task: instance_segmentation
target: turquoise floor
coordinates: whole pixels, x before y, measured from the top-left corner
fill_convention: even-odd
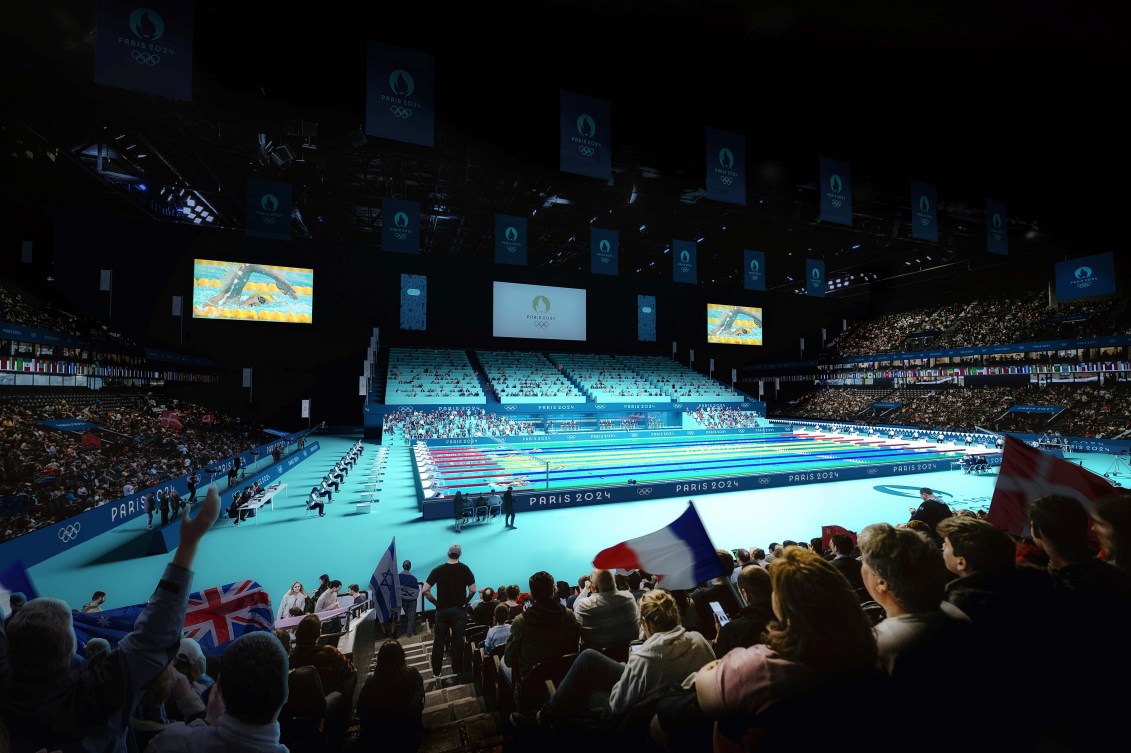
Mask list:
[[[358,467],[350,475],[324,517],[303,519],[305,493],[361,434],[317,437],[323,450],[282,477],[289,486],[290,499],[278,499],[274,510],[267,510],[256,525],[220,523],[202,540],[195,567],[194,588],[204,588],[243,579],[257,580],[277,601],[296,578],[312,590],[323,572],[344,582],[366,584],[389,539],[396,537],[399,558],[412,560],[414,573],[423,580],[432,567],[443,562],[448,544],[458,541],[480,587],[516,583],[524,586],[531,573],[545,568],[557,579],[572,581],[591,570],[593,556],[603,548],[666,525],[685,510],[688,499],[661,499],[568,509],[518,513],[516,530],[506,530],[500,522],[467,527],[458,535],[449,520],[421,521],[417,510],[409,450],[400,443],[393,448],[380,503],[370,513],[358,512],[353,503],[363,498],[363,471],[373,459],[376,445],[368,446]],[[919,501],[918,487],[930,486],[955,508],[987,508],[997,475],[972,476],[957,470],[909,476],[813,484],[786,488],[706,495],[694,501],[716,546],[726,548],[762,546],[785,539],[804,540],[820,535],[821,525],[837,524],[855,531],[872,522],[903,523]],[[29,570],[40,594],[61,597],[77,608],[97,589],[107,592],[107,609],[143,602],[149,597],[169,556],[125,556],[139,536],[145,536],[143,517]],[[1070,457],[1101,473],[1111,468],[1111,456],[1080,453]]]

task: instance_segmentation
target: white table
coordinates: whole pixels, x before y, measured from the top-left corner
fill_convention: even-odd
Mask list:
[[[272,509],[274,509],[273,500],[278,493],[283,492],[285,496],[287,484],[274,484],[265,488],[260,492],[252,497],[249,501],[240,506],[239,511],[240,520],[245,520],[249,517],[257,523],[258,515],[253,516],[248,516],[244,513],[251,511],[256,511],[270,503]]]

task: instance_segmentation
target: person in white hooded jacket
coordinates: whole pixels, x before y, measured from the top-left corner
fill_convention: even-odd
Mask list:
[[[715,658],[710,642],[697,632],[685,630],[680,623],[680,610],[668,591],[656,589],[645,593],[640,602],[640,615],[645,641],[632,652],[625,665],[595,650],[587,649],[580,654],[550,699],[538,713],[536,719],[518,716],[513,721],[520,727],[536,724],[549,724],[561,719],[586,714],[592,709],[607,710],[612,717],[622,714],[654,691],[672,683],[678,683]]]

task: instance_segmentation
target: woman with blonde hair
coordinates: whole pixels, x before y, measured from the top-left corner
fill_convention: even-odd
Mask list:
[[[291,609],[295,607],[305,611],[305,605],[307,597],[301,582],[295,581],[288,592],[281,600],[277,614],[277,621],[291,616]]]

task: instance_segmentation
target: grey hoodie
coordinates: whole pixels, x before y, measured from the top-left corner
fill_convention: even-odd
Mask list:
[[[670,630],[654,633],[635,652],[631,653],[620,680],[613,686],[609,699],[610,710],[613,715],[622,714],[650,693],[668,684],[681,682],[687,675],[697,671],[715,658],[711,644],[697,632],[687,630],[680,625]]]

